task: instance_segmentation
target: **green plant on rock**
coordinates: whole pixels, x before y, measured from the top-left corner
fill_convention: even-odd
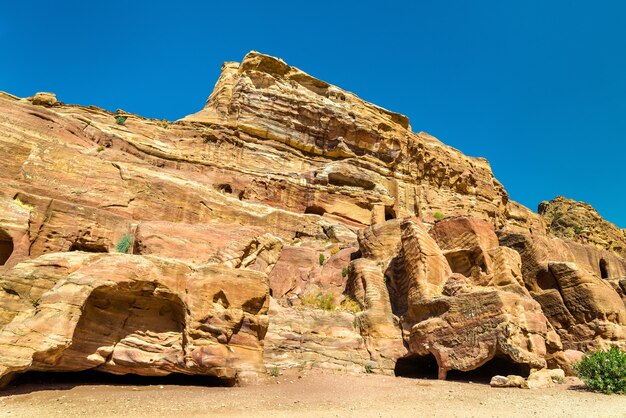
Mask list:
[[[310,292],[305,295],[302,299],[302,305],[315,308],[330,311],[335,310],[334,297],[332,293],[326,294],[322,292]]]
[[[595,391],[611,394],[611,393],[626,394],[626,353],[615,346],[607,351],[599,351],[586,354],[581,361],[574,364],[574,368],[583,382],[590,388]]]
[[[115,120],[118,125],[124,125],[128,117],[119,115],[115,117]]]
[[[445,215],[443,213],[439,212],[435,212],[434,214],[434,218],[437,220],[441,220],[445,218]]]
[[[356,313],[362,311],[361,306],[355,299],[348,295],[345,298],[341,303],[340,305],[341,309],[349,312]]]
[[[124,235],[116,245],[116,248],[117,252],[121,253],[128,254],[130,250],[132,239],[130,235]]]
[[[371,374],[372,372],[372,368],[371,364],[368,363],[364,365],[365,372],[368,374]]]
[[[574,233],[578,235],[582,233],[584,231],[584,227],[580,226],[574,226]]]
[[[347,267],[343,267],[345,268],[342,268],[342,277],[347,277],[349,272]]]
[[[325,255],[322,253],[320,253],[319,256],[319,265],[322,266],[323,266],[323,265],[325,261]]]

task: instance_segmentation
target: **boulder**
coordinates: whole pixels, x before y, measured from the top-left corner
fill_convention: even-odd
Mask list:
[[[37,92],[32,98],[32,103],[35,105],[45,106],[47,107],[54,106],[57,102],[55,93],[44,92]]]
[[[172,373],[212,375],[231,383],[252,383],[264,371],[262,342],[268,326],[267,312],[269,301],[267,276],[259,272],[235,269],[219,265],[192,266],[182,262],[155,257],[120,254],[95,254],[73,252],[49,254],[17,265],[0,278],[0,376],[6,384],[12,375],[29,371],[72,371],[95,370],[118,374],[130,373],[149,376],[160,376]]]
[[[509,388],[513,387],[520,388],[524,385],[526,381],[523,377],[516,375],[512,375],[504,376],[496,375],[491,379],[490,384],[491,387],[504,388]]]
[[[558,384],[563,383],[565,378],[565,374],[563,370],[557,369],[543,369],[532,372],[522,387],[528,389],[542,389],[552,387]]]

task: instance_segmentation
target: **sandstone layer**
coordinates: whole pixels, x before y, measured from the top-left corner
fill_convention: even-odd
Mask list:
[[[380,108],[270,56],[251,51],[240,63],[227,63],[203,110],[175,122],[148,119],[124,112],[64,104],[49,92],[26,99],[0,93],[0,254],[0,377],[5,384],[12,376],[33,370],[76,371],[92,369],[121,374],[161,375],[172,373],[213,375],[230,382],[252,382],[269,368],[316,367],[391,374],[408,365],[426,370],[435,362],[435,375],[479,369],[488,364],[508,363],[524,374],[547,365],[566,368],[579,351],[626,343],[626,268],[623,232],[600,218],[591,208],[560,199],[540,207],[541,216],[510,200],[485,159],[468,157],[424,132],[414,133],[406,116]]]

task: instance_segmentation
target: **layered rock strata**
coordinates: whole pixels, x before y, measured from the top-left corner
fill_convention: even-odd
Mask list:
[[[269,303],[267,275],[247,269],[234,269],[218,265],[191,266],[180,261],[120,254],[95,254],[73,252],[48,254],[16,266],[5,273],[0,281],[0,375],[6,382],[12,375],[28,370],[80,371],[93,369],[118,374],[130,373],[153,376],[175,373],[212,375],[233,383],[255,381],[260,372],[264,372],[262,343],[268,324],[267,312]]]
[[[529,370],[551,365],[566,367],[576,351],[624,344],[626,276],[622,235],[590,208],[561,199],[541,206],[539,215],[510,200],[485,159],[468,157],[427,134],[413,132],[406,117],[366,102],[351,93],[317,79],[273,57],[251,52],[239,63],[227,63],[203,110],[175,122],[152,120],[121,111],[113,113],[98,108],[64,104],[48,93],[25,99],[0,93],[0,298],[0,378],[5,384],[11,376],[31,370],[72,371],[95,369],[109,372],[154,375],[173,373],[213,375],[231,382],[253,381],[267,367],[314,367],[392,373],[399,363],[434,357],[441,377],[453,370],[472,370],[499,359]]]

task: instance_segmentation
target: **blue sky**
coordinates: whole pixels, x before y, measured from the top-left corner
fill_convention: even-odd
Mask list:
[[[425,131],[469,155],[486,157],[513,199],[535,210],[540,201],[562,195],[591,203],[606,219],[626,228],[626,194],[623,189],[626,154],[626,1],[408,1],[404,2],[334,1],[298,2],[290,1],[170,2],[154,1],[127,2],[41,1],[7,2],[0,13],[0,38],[1,44],[0,89],[24,97],[39,91],[53,91],[63,102],[98,106],[113,110],[119,108],[148,117],[176,119],[200,109],[217,79],[222,61],[238,61],[251,49],[283,58],[290,64],[386,108],[408,115],[414,131]]]

